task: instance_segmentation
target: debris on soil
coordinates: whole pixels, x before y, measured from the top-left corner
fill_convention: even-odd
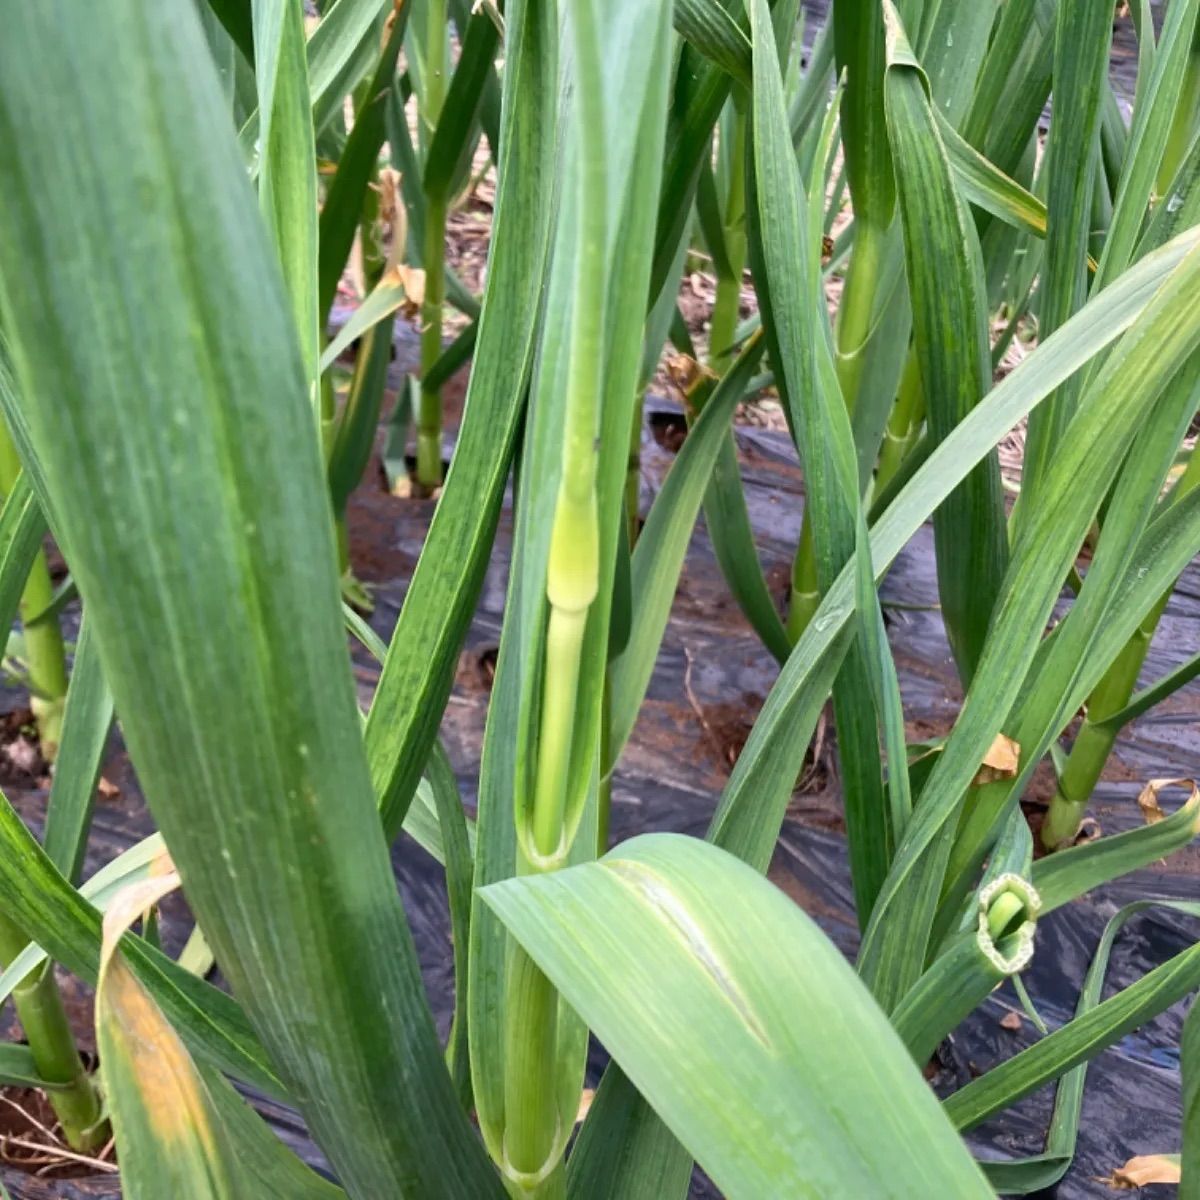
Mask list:
[[[0,1162],[39,1178],[79,1179],[118,1172],[112,1139],[94,1155],[75,1153],[64,1141],[54,1112],[43,1092],[36,1089],[0,1088]]]
[[[36,723],[32,711],[23,705],[0,715],[0,786],[19,787],[49,787],[50,768],[41,752]]]

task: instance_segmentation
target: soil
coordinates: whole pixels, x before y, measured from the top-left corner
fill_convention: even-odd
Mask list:
[[[38,733],[33,714],[26,705],[0,714],[0,787],[49,787],[49,766],[42,755]]]
[[[33,1089],[0,1088],[0,1164],[46,1181],[87,1180],[114,1173],[116,1164],[115,1150],[111,1142],[94,1154],[76,1155],[63,1143],[54,1112],[43,1092]]]

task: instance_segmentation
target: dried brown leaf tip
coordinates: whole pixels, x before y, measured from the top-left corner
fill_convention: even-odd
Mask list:
[[[1164,819],[1166,815],[1159,803],[1159,796],[1163,790],[1172,787],[1183,787],[1189,789],[1188,803],[1194,801],[1200,793],[1195,780],[1190,778],[1162,778],[1149,780],[1136,799],[1147,824],[1154,824]]]
[[[666,365],[671,381],[681,394],[682,400],[689,412],[694,412],[693,397],[698,389],[708,380],[713,380],[717,378],[714,374],[692,357],[683,353],[667,356]]]
[[[1110,1187],[1125,1190],[1135,1190],[1153,1184],[1178,1184],[1181,1178],[1180,1157],[1176,1155],[1158,1154],[1136,1156],[1114,1171],[1112,1175],[1103,1181]]]
[[[980,766],[973,780],[973,784],[977,786],[1001,780],[1013,778],[1017,772],[1020,756],[1020,746],[1016,741],[999,732],[983,758]]]

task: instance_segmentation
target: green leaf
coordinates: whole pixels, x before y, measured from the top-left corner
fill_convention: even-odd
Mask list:
[[[1094,291],[1104,287],[1128,265],[1154,195],[1154,181],[1166,149],[1177,102],[1181,96],[1200,4],[1195,0],[1176,0],[1167,11],[1161,36],[1143,91],[1140,67],[1138,95],[1129,136],[1129,147],[1113,203],[1113,215],[1093,287]],[[1153,22],[1138,44],[1153,44]]]
[[[77,642],[64,716],[62,734],[47,807],[44,842],[48,856],[70,881],[77,881],[83,862],[92,813],[95,789],[113,715],[112,697],[104,678],[89,622],[84,618]]]
[[[499,34],[489,15],[481,10],[471,16],[463,36],[462,47],[437,125],[429,144],[422,179],[425,196],[445,202],[449,198],[452,185],[461,172],[464,158],[472,148],[470,133],[484,104],[489,87],[495,87],[493,65]]]
[[[1139,263],[1023,361],[919,467],[872,529],[871,550],[876,571],[884,572],[918,528],[1000,437],[1058,385],[1131,327],[1142,315],[1161,284],[1200,242],[1200,231],[1190,231]],[[853,568],[846,567],[828,593],[772,689],[723,794],[709,830],[710,838],[765,872],[806,749],[846,644],[846,633],[853,611]]]
[[[970,413],[989,388],[991,375],[983,265],[975,229],[957,195],[926,81],[908,46],[894,8],[887,3],[888,63],[884,86],[885,107],[903,228],[906,269],[913,314],[914,345],[932,440],[938,444]],[[947,633],[962,681],[968,684],[979,658],[1008,560],[1006,521],[998,458],[993,450],[933,513],[939,593]]]
[[[1030,506],[995,611],[993,625],[957,724],[927,783],[863,943],[859,964],[868,980],[888,980],[881,995],[894,997],[914,980],[923,965],[935,905],[947,861],[950,840],[937,836],[958,815],[964,794],[1017,697],[1069,567],[1139,427],[1150,416],[1161,393],[1200,344],[1200,315],[1182,300],[1200,280],[1200,253],[1191,253],[1158,291],[1135,329],[1123,338],[1085,394],[1077,418],[1045,481],[1044,502]]]
[[[728,437],[729,421],[762,354],[764,340],[757,335],[740,354],[696,419],[655,500],[632,555],[631,578],[633,621],[626,648],[613,663],[609,760],[615,762],[628,739],[644,699],[667,622],[690,537],[716,461]]]
[[[731,7],[719,0],[676,0],[674,7],[674,23],[676,30],[702,53],[741,84],[749,86],[751,74],[751,53],[750,40],[743,26],[742,4],[735,4]]]
[[[259,195],[264,218],[280,263],[296,327],[306,378],[311,386],[316,379],[319,338],[317,291],[317,192],[314,139],[309,100],[308,65],[302,0],[252,0],[256,77],[260,113],[258,167]]]
[[[141,0],[121,0],[98,11],[39,4],[11,24],[0,52],[0,130],[21,126],[23,152],[11,161],[14,200],[0,215],[0,302],[19,383],[13,424],[25,458],[41,463],[127,741],[152,812],[187,883],[188,897],[224,971],[315,1135],[349,1189],[367,1195],[410,1189],[430,1196],[498,1193],[499,1186],[456,1100],[441,1058],[368,777],[341,617],[329,508],[294,324],[231,132],[220,114],[216,82],[195,16]],[[68,146],[84,190],[54,199]],[[269,927],[247,922],[246,911],[269,915]]]
[[[96,981],[101,940],[99,915],[57,870],[4,797],[0,796],[0,898],[13,921],[44,949],[30,947],[4,971],[2,992],[7,992],[47,955],[87,982]],[[134,970],[196,1053],[202,1054],[207,1061],[276,1097],[287,1095],[237,1003],[225,993],[192,976],[139,938],[127,938],[123,949]],[[101,871],[82,890],[103,905],[111,885],[146,872],[152,859],[161,852],[161,838],[155,834]]]
[[[36,1088],[52,1090],[55,1086],[40,1077],[29,1046],[22,1044],[5,1043],[0,1045],[0,1085],[18,1088]]]
[[[284,1195],[302,1200],[333,1200],[346,1194],[316,1174],[287,1148],[219,1073],[198,1066],[173,1028],[123,958],[117,944],[127,924],[139,916],[141,899],[147,908],[170,886],[178,885],[178,876],[168,875],[150,879],[126,892],[107,920],[96,999],[96,1031],[105,1093],[120,1153],[122,1192],[133,1200],[149,1200],[165,1193],[203,1200],[231,1200],[247,1194]]]
[[[506,16],[504,128],[484,306],[457,447],[418,565],[409,586],[368,719],[366,742],[372,781],[383,810],[385,830],[393,834],[402,822],[441,720],[462,643],[482,585],[500,509],[533,356],[534,336],[549,233],[551,195],[544,183],[552,172],[556,71],[539,0],[513,9]]]
[[[254,60],[253,20],[250,0],[204,0],[216,15],[234,43],[253,67]]]
[[[1113,939],[1130,916],[1157,903],[1193,915],[1200,915],[1200,906],[1186,902],[1147,900],[1135,902],[1119,911],[1106,926],[1082,989],[1075,1019],[954,1093],[943,1103],[947,1113],[959,1130],[968,1130],[1083,1063],[1200,986],[1200,945],[1190,947],[1103,1002],[1098,1003]],[[1082,1075],[1076,1077],[1077,1086],[1082,1087]]]
[[[1183,1139],[1179,1200],[1195,1200],[1200,1194],[1200,1013],[1194,1000],[1184,1023],[1180,1053],[1183,1089],[1182,1107],[1183,1111],[1182,1127]]]
[[[331,501],[335,516],[344,521],[346,506],[351,494],[363,478],[372,453],[393,349],[393,318],[385,317],[364,335],[358,347],[358,356],[344,405],[336,421],[328,451],[327,474]]]
[[[447,897],[450,915],[454,970],[454,1009],[447,1051],[448,1064],[464,1109],[470,1110],[472,1096],[468,1042],[467,958],[468,954],[473,866],[471,841],[454,771],[440,742],[435,742],[427,768],[428,783],[434,799],[445,860]]]
[[[1194,791],[1185,804],[1168,817],[1119,834],[1108,835],[1053,854],[1041,859],[1034,865],[1032,879],[1042,898],[1044,913],[1048,913],[1095,888],[1163,858],[1189,844],[1200,830],[1200,792]]]
[[[308,75],[313,127],[316,132],[322,131],[340,107],[345,96],[354,89],[362,75],[377,62],[381,30],[389,8],[388,0],[335,0],[325,8],[321,19],[308,43]]]
[[[1079,308],[1085,294],[1085,265],[1090,225],[1094,149],[1099,131],[1100,97],[1107,77],[1113,21],[1107,0],[1083,0],[1075,5],[1058,4],[1053,79],[1055,106],[1046,152],[1048,228],[1045,269],[1040,289],[1039,332],[1043,338],[1054,331]],[[1017,521],[1024,520],[1024,509],[1032,505],[1058,456],[1063,434],[1075,410],[1077,388],[1069,384],[1031,415],[1027,437]]]
[[[842,0],[833,7],[834,42],[838,74],[845,73],[845,85],[841,101],[841,121],[846,168],[856,219],[884,229],[891,221],[895,199],[892,165],[884,111],[885,34],[883,8],[879,0]]]
[[[1044,203],[989,161],[955,131],[956,130],[936,112],[939,135],[953,171],[958,194],[965,200],[998,217],[1015,228],[1024,230],[1042,238],[1046,237],[1047,215]]]
[[[406,277],[402,272],[394,269],[387,271],[326,347],[321,356],[319,366],[322,373],[326,372],[353,343],[366,335],[403,305],[408,297]]]
[[[364,200],[377,167],[378,156],[386,134],[386,113],[411,4],[404,4],[397,10],[373,73],[361,102],[355,109],[353,124],[321,207],[318,233],[319,255],[318,259],[317,310],[322,334],[364,210]],[[321,356],[321,370],[325,371],[329,350]],[[397,258],[403,250],[402,246],[396,248]]]
[[[936,1102],[899,1040],[841,955],[799,908],[744,864],[698,840],[665,834],[635,838],[596,863],[490,885],[480,894],[581,1014],[632,1080],[724,1193],[733,1198],[840,1192],[864,1196],[987,1195],[991,1193],[962,1145],[936,1113]]]

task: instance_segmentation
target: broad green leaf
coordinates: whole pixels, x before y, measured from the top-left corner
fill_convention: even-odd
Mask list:
[[[807,198],[797,174],[766,0],[757,0],[750,10],[754,44],[753,167],[750,200],[752,263],[771,356],[779,373],[777,383],[789,412],[805,475],[806,516],[815,546],[816,587],[825,592],[854,553],[857,532],[858,474],[850,423],[835,370]],[[875,714],[860,702],[869,686],[864,650],[855,642],[834,688],[834,710],[857,911],[864,923],[887,870],[894,835],[883,787]]]
[[[833,7],[834,43],[838,72],[846,75],[841,104],[841,122],[847,175],[857,221],[885,229],[891,220],[895,198],[891,158],[884,111],[885,33],[883,7],[879,0],[844,0]]]
[[[1090,224],[1094,152],[1099,131],[1100,98],[1107,75],[1113,23],[1107,0],[1082,0],[1072,5],[1058,4],[1053,75],[1055,106],[1046,152],[1048,226],[1045,271],[1040,289],[1039,332],[1043,338],[1056,331],[1080,306],[1085,294],[1085,265]],[[1076,389],[1070,383],[1031,415],[1025,449],[1018,520],[1024,520],[1024,510],[1032,505],[1057,460],[1064,431],[1076,408]]]
[[[368,719],[366,741],[372,782],[383,809],[385,831],[393,834],[401,825],[441,719],[462,642],[483,581],[508,473],[534,350],[534,334],[548,242],[551,194],[544,185],[552,170],[556,71],[539,3],[512,8],[506,18],[504,129],[485,300],[457,448],[418,565],[410,583]]]
[[[386,112],[408,16],[412,6],[406,3],[397,9],[389,24],[387,36],[374,71],[361,102],[356,106],[353,124],[321,206],[318,234],[317,314],[323,334],[337,289],[363,215],[365,197],[376,171],[378,156],[386,134]],[[403,245],[393,250],[397,262],[403,257]],[[321,357],[321,370],[325,370],[327,351]]]
[[[48,856],[69,880],[76,881],[82,868],[93,807],[95,789],[113,716],[112,696],[104,679],[89,622],[84,618],[77,642],[64,716],[63,729],[47,808],[44,841]]]
[[[749,85],[751,73],[751,53],[750,40],[743,26],[745,18],[740,4],[730,5],[722,0],[676,0],[674,7],[674,22],[676,30],[702,53],[743,85]]]
[[[490,17],[484,11],[476,11],[470,18],[463,36],[462,48],[427,152],[422,182],[425,195],[444,202],[449,198],[453,182],[461,172],[463,157],[469,154],[472,144],[469,134],[477,119],[490,87],[495,85],[493,65],[499,34]]]
[[[891,1028],[838,951],[800,909],[746,865],[700,841],[663,833],[629,841],[597,863],[490,885],[481,895],[582,1015],[630,1078],[726,1195],[732,1198],[837,1192],[862,1196],[990,1195],[965,1149],[937,1113],[937,1103]]]
[[[975,229],[957,195],[948,156],[942,142],[926,79],[907,45],[895,9],[887,3],[888,63],[884,85],[885,107],[903,229],[907,278],[913,313],[913,338],[930,433],[935,444],[941,442],[972,410],[989,388],[991,373],[983,266]],[[947,633],[962,680],[969,682],[979,658],[1008,558],[1005,511],[997,456],[993,450],[933,513],[939,592]]]
[[[314,138],[309,102],[308,64],[302,0],[252,0],[255,73],[261,118],[258,135],[258,180],[261,209],[280,263],[297,332],[305,375],[310,386],[315,382],[319,340],[317,290],[317,192]]]
[[[0,215],[0,303],[19,387],[12,423],[26,460],[40,462],[139,778],[213,950],[310,1127],[349,1189],[363,1195],[410,1189],[430,1196],[499,1191],[444,1069],[370,786],[341,620],[328,505],[294,324],[231,132],[220,115],[211,64],[193,13],[136,0],[100,11],[38,5],[11,23],[0,53],[0,128],[24,130],[11,169],[16,200]],[[54,200],[68,152],[84,190]],[[270,936],[245,916],[270,913]],[[49,940],[37,921],[24,920],[32,937]]]
[[[963,5],[951,0],[925,0],[921,6],[907,6],[905,22],[921,65],[928,78],[930,92],[939,116],[954,128],[961,123],[972,100],[982,64],[988,54],[997,12],[1001,6],[997,0],[983,0],[978,4]]]
[[[1162,34],[1143,90],[1142,72],[1139,68],[1139,87],[1129,137],[1129,148],[1113,203],[1113,217],[1092,289],[1103,288],[1128,265],[1154,195],[1154,181],[1165,152],[1176,105],[1183,90],[1187,65],[1200,5],[1196,0],[1177,0],[1168,7]],[[1153,22],[1138,43],[1153,43]]]

